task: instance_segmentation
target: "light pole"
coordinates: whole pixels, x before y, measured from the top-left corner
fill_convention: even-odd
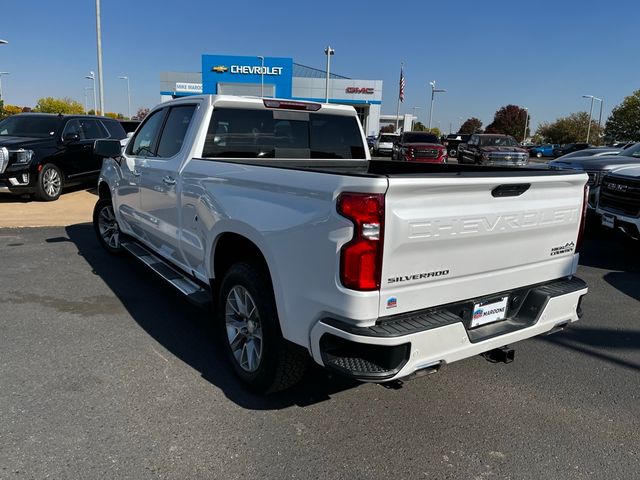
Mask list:
[[[330,68],[330,60],[331,56],[335,54],[335,50],[328,46],[324,51],[327,57],[326,72],[325,95],[325,103],[329,103],[329,90]]]
[[[93,86],[94,106],[94,115],[97,115],[97,106],[96,85],[96,79],[94,71],[90,71],[90,74],[85,76],[85,79],[88,79],[93,81]]]
[[[130,88],[130,84],[129,77],[127,76],[120,76],[119,79],[126,80],[127,84],[127,88],[128,108],[128,118],[130,121],[131,117],[131,101]]]
[[[2,79],[2,76],[11,74],[9,73],[11,72],[0,72],[0,102],[3,98],[2,83],[1,81]]]
[[[435,95],[437,93],[443,93],[447,91],[444,89],[437,89],[436,86],[436,81],[434,80],[429,83],[431,87],[431,98],[430,109],[429,118],[428,129],[431,130],[432,120],[433,111]]]
[[[264,56],[258,56],[257,59],[258,57],[261,61],[261,71],[260,69],[261,75],[261,98],[264,98]]]
[[[88,111],[88,91],[93,89],[91,88],[93,87],[84,87],[84,97],[85,109],[85,113],[89,112]]]
[[[103,116],[105,114],[104,103],[103,74],[102,69],[102,53],[101,30],[101,23],[100,4],[100,0],[96,0],[96,23],[97,45],[98,76],[100,92],[100,111]],[[95,83],[94,88],[95,90]]]
[[[603,108],[604,99],[599,99],[600,101],[600,107],[598,125],[599,128],[598,129],[600,134],[601,128],[601,123]]]
[[[524,107],[525,115],[525,124],[524,128],[523,139],[522,143],[524,144],[526,140],[528,123],[529,118],[528,109],[529,108]]]
[[[592,95],[584,95],[581,97],[591,99],[590,106],[589,117],[587,134],[586,143],[589,143],[590,132],[591,126],[591,122],[593,106],[593,102],[597,98]]]

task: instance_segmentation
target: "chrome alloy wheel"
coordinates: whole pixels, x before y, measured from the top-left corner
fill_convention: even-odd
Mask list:
[[[237,285],[230,290],[226,300],[225,309],[225,319],[228,341],[232,352],[239,366],[246,372],[255,372],[260,365],[262,350],[262,333],[260,317],[254,301],[247,289],[239,285]]]
[[[49,197],[56,197],[60,193],[61,183],[61,179],[59,174],[57,170],[53,168],[49,168],[44,172],[43,179],[43,188],[46,193]]]
[[[119,238],[120,233],[112,205],[105,206],[100,212],[98,219],[98,226],[101,237],[108,246],[114,249],[118,249],[120,247]]]

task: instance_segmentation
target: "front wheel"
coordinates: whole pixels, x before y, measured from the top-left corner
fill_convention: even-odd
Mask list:
[[[111,254],[117,254],[122,251],[121,240],[121,233],[115,215],[111,199],[99,199],[94,208],[93,215],[93,225],[96,236],[100,244]]]
[[[250,390],[262,393],[269,393],[283,390],[297,383],[303,377],[308,355],[284,339],[281,332],[272,287],[262,271],[247,263],[236,263],[227,272],[222,281],[219,293],[218,310],[218,319],[225,352],[236,374]]]
[[[54,201],[58,199],[61,193],[63,180],[62,179],[62,174],[59,168],[52,164],[45,164],[39,172],[37,182],[35,196],[38,200],[45,201]]]

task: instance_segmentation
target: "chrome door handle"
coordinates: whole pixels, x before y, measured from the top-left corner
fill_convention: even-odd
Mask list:
[[[177,181],[173,178],[169,176],[165,176],[162,180],[165,184],[170,185],[174,185],[176,182]]]

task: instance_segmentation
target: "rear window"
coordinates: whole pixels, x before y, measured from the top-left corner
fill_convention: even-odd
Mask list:
[[[396,141],[399,137],[396,135],[381,135],[380,138],[379,142],[384,143],[392,143]]]
[[[365,149],[356,117],[340,116],[317,113],[279,110],[228,109],[222,108],[214,110],[210,123],[203,151],[203,157],[250,158],[300,158],[323,159],[365,159]]]

